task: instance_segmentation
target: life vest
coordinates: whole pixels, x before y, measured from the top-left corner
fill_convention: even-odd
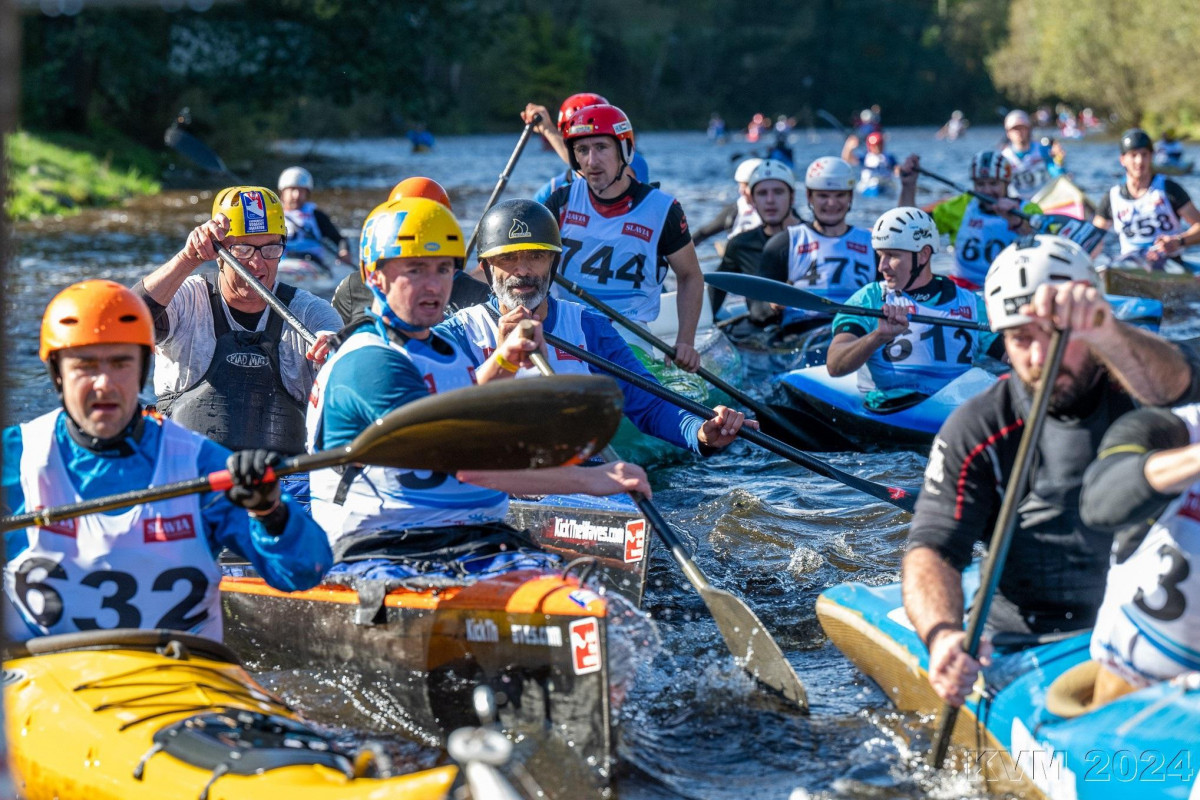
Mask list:
[[[304,203],[299,209],[285,210],[284,215],[288,233],[286,244],[285,256],[291,258],[306,258],[323,263],[329,252],[322,243],[322,237],[316,216],[317,205],[311,201]]]
[[[121,513],[99,513],[25,529],[28,545],[5,565],[7,634],[18,642],[37,636],[110,628],[168,628],[219,640],[222,636],[219,590],[220,573],[203,526],[199,493],[135,506]],[[82,502],[64,462],[54,433],[61,410],[52,411],[20,426],[22,442],[20,473],[26,508],[35,509]],[[151,487],[196,478],[202,438],[164,419]]]
[[[233,330],[228,309],[215,286],[208,284],[215,347],[213,357],[203,377],[194,385],[181,392],[163,394],[158,401],[158,409],[176,422],[232,450],[267,448],[286,454],[301,454],[305,437],[304,406],[287,391],[280,372],[279,347],[285,321],[268,306],[265,326],[261,319],[257,331]],[[295,287],[278,282],[274,294],[287,306],[296,293]]]
[[[841,236],[829,236],[819,233],[806,222],[787,228],[789,240],[788,265],[788,283],[839,303],[843,302],[861,288],[874,280],[878,262],[872,246],[869,231],[851,226]],[[783,311],[782,324],[785,326],[828,316],[818,312],[787,308]]]
[[[1165,187],[1166,177],[1160,174],[1154,176],[1147,191],[1135,199],[1127,198],[1122,191],[1122,184],[1110,188],[1109,196],[1112,218],[1120,240],[1121,254],[1147,251],[1160,235],[1176,235],[1184,226],[1172,206]]]
[[[475,363],[481,364],[495,352],[499,330],[498,324],[491,313],[495,309],[489,302],[463,309],[456,316],[462,323],[469,341]],[[577,303],[552,299],[549,306],[551,318],[546,319],[547,331],[584,350],[588,349],[582,325],[582,315],[585,308]],[[579,359],[552,345],[547,343],[548,360],[556,374],[590,374],[587,365]],[[541,374],[536,367],[521,367],[517,374],[518,378],[537,376]]]
[[[1011,163],[1013,168],[1012,178],[1009,187],[1009,195],[1024,200],[1028,200],[1050,181],[1049,163],[1051,158],[1048,150],[1039,143],[1033,143],[1029,151],[1022,155],[1018,155],[1010,144],[1001,151],[1001,156]]]
[[[760,226],[763,222],[757,211],[752,204],[739,194],[736,203],[736,212],[733,224],[727,238],[731,238],[747,230]]]
[[[967,205],[955,238],[955,276],[969,282],[977,287],[982,287],[991,263],[1002,250],[1017,239],[1018,235],[1010,229],[1006,218],[998,215],[985,213],[978,198],[972,198]]]

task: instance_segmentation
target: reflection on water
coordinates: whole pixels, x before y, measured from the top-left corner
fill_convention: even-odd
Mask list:
[[[963,776],[930,775],[920,763],[930,735],[919,719],[896,713],[825,639],[813,615],[815,598],[822,588],[849,579],[879,584],[896,580],[908,515],[740,442],[723,455],[653,472],[656,500],[683,534],[712,583],[744,597],[774,635],[808,688],[813,714],[800,717],[756,689],[730,659],[714,622],[667,552],[654,550],[646,604],[662,645],[646,650],[622,707],[620,796],[629,800],[694,798],[775,800],[817,798],[983,797],[982,786]],[[6,409],[12,419],[25,420],[57,404],[36,356],[40,312],[56,291],[83,277],[106,277],[131,285],[179,249],[191,227],[208,217],[212,192],[174,191],[109,210],[17,227],[18,255],[5,290],[9,374],[4,376]],[[415,156],[400,140],[319,143],[314,147],[317,200],[345,230],[353,230],[399,179],[421,173],[445,183],[463,225],[473,225],[517,138],[511,136],[443,137],[434,152]],[[339,671],[265,672],[263,680],[325,725],[344,726],[351,741],[373,740],[386,755],[402,764],[429,766],[442,758],[413,726],[391,690]],[[649,134],[637,137],[657,182],[680,199],[694,226],[703,223],[734,197],[733,168],[751,149],[739,144],[712,146],[699,134]],[[1000,130],[972,128],[963,140],[935,143],[932,129],[890,130],[889,149],[899,157],[916,150],[927,168],[965,182],[970,153],[997,144]],[[916,453],[885,456],[846,454],[829,457],[839,468],[881,482],[906,486],[918,483],[925,458]],[[1120,176],[1113,142],[1070,142],[1068,164],[1094,200]],[[562,164],[532,141],[513,174],[506,196],[529,196]],[[801,135],[795,147],[799,164],[840,149],[840,138],[824,133],[816,143]],[[887,198],[856,199],[851,220],[864,227],[893,203]],[[945,196],[942,186],[923,181],[919,203]],[[1193,195],[1200,194],[1200,178],[1179,179]],[[289,145],[296,154],[310,152],[310,142]],[[704,245],[702,259],[716,258],[710,245]]]

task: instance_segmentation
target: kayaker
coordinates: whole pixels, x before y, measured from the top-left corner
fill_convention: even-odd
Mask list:
[[[881,120],[881,107],[876,104],[871,107],[860,112],[858,122],[844,141],[841,152],[841,159],[845,161],[850,162],[854,152],[863,146],[864,141],[869,134],[883,131]]]
[[[860,153],[857,149],[851,152],[847,163],[860,167],[860,175],[855,189],[861,194],[875,194],[890,190],[893,185],[893,179],[898,173],[898,163],[895,157],[884,150],[884,134],[880,131],[873,131],[865,137],[865,150]]]
[[[594,105],[608,105],[608,101],[598,94],[586,92],[568,96],[560,106],[555,126],[550,124],[551,115],[545,106],[529,103],[521,114],[522,122],[531,123],[537,115],[542,119],[534,124],[533,131],[542,135],[547,143],[569,167],[542,186],[533,198],[544,204],[556,190],[573,182],[578,175],[575,169],[565,140],[566,126],[572,115],[583,108]],[[628,166],[634,178],[643,183],[649,183],[649,171],[647,163],[640,153],[634,152]]]
[[[981,288],[990,265],[1002,249],[1022,235],[1033,233],[1029,223],[1011,212],[1019,210],[1028,215],[1042,212],[1038,206],[1008,197],[1013,166],[996,151],[986,150],[973,155],[970,166],[970,175],[974,192],[996,199],[990,203],[966,193],[938,202],[930,212],[940,232],[948,234],[955,253],[955,265],[951,280],[963,287],[976,291]],[[920,157],[912,153],[900,168],[901,182],[900,206],[914,206],[920,163]]]
[[[1124,183],[1112,187],[1102,198],[1092,222],[1097,227],[1110,230],[1116,223],[1122,256],[1141,252],[1150,266],[1157,264],[1165,258],[1177,255],[1185,248],[1200,241],[1200,213],[1184,188],[1172,179],[1153,173],[1152,141],[1143,129],[1135,128],[1124,131],[1120,144],[1120,160],[1126,175]],[[1097,253],[1104,247],[1101,242],[1092,253]]]
[[[154,378],[159,410],[174,421],[232,449],[267,448],[287,454],[304,452],[304,405],[318,368],[328,354],[328,340],[342,323],[327,301],[275,279],[287,234],[282,203],[274,192],[264,187],[238,186],[221,190],[213,200],[212,219],[191,230],[183,249],[134,287],[150,308],[154,320],[155,354]],[[310,348],[299,333],[268,307],[263,298],[230,268],[220,264],[215,286],[193,271],[216,257],[216,242],[220,242],[310,330],[318,335],[317,343]]]
[[[345,324],[349,324],[353,319],[366,313],[374,298],[364,283],[360,270],[344,278],[334,292],[332,304]],[[490,293],[486,284],[471,277],[461,267],[454,273],[453,288],[447,308],[450,313],[488,300]],[[449,197],[445,189],[437,182],[429,178],[416,176],[404,179],[395,185],[389,195],[389,202],[409,197],[421,197],[435,201],[452,210]]]
[[[1200,364],[1195,353],[1115,318],[1088,255],[1075,242],[1041,234],[1003,250],[988,275],[985,293],[991,328],[1000,333],[1014,374],[963,404],[949,417],[934,441],[901,566],[906,612],[930,652],[930,682],[939,697],[960,705],[974,682],[981,663],[964,654],[962,572],[971,562],[976,541],[987,541],[995,526],[1007,477],[1014,466],[1024,418],[1047,353],[1051,323],[1072,328],[1031,471],[1026,495],[1020,499],[1011,548],[988,619],[989,631],[1025,635],[1086,629],[1093,624],[1103,594],[1111,534],[1088,527],[1080,518],[1079,494],[1084,472],[1108,426],[1137,403],[1155,407],[1200,401]]]
[[[1004,124],[1007,143],[1001,151],[1002,157],[1012,165],[1012,179],[1008,189],[1009,196],[1028,201],[1053,178],[1066,173],[1054,158],[1048,146],[1032,140],[1032,125],[1028,112],[1015,108],[1005,116]]]
[[[334,258],[345,260],[349,257],[349,243],[328,215],[310,200],[315,183],[310,172],[302,167],[294,166],[283,170],[278,179],[279,196],[283,205],[287,236],[285,255],[291,258],[303,258],[321,265],[328,271],[328,263]]]
[[[512,377],[518,368],[528,365],[529,350],[543,347],[540,324],[532,342],[513,332],[480,367],[435,326],[442,321],[457,261],[465,258],[465,240],[451,212],[439,203],[422,198],[406,198],[376,207],[364,222],[359,262],[374,298],[370,314],[342,333],[344,339],[316,380],[308,412],[309,448],[314,451],[345,445],[386,413],[431,394]],[[400,567],[461,570],[488,564],[547,563],[540,551],[529,551],[521,534],[503,523],[510,491],[528,494],[575,493],[611,494],[633,490],[649,492],[645,474],[639,467],[620,462],[595,468],[569,467],[513,473],[462,473],[458,476],[375,466],[312,472],[313,516],[326,531],[339,561],[386,540],[388,553]]]
[[[761,224],[761,220],[751,201],[749,179],[763,159],[755,157],[742,160],[735,169],[734,180],[737,185],[738,194],[736,199],[722,208],[709,222],[692,232],[693,243],[697,246],[707,239],[724,232],[729,240],[738,234]]]
[[[436,330],[449,336],[480,370],[523,319],[539,320],[544,330],[618,364],[651,381],[655,381],[605,316],[579,303],[549,295],[562,250],[559,227],[553,215],[543,206],[530,200],[514,199],[498,203],[481,219],[478,252],[481,268],[491,279],[494,298],[485,304],[461,310]],[[745,420],[743,413],[718,404],[715,418],[705,421],[624,382],[625,414],[642,432],[705,456],[733,442],[743,424],[757,430],[757,422]],[[556,349],[547,347],[547,357],[558,374],[605,374]],[[532,367],[517,371],[517,378],[541,374]]]
[[[814,160],[805,172],[806,198],[813,217],[812,222],[800,222],[771,237],[763,248],[760,273],[762,277],[787,283],[818,294],[836,302],[842,302],[875,278],[876,256],[871,246],[871,233],[851,225],[845,220],[852,206],[855,179],[854,170],[849,163],[837,157],[827,156]],[[829,317],[818,312],[787,308],[782,311],[782,333],[797,333],[827,322]]]
[[[1163,131],[1159,139],[1154,143],[1153,154],[1153,163],[1155,167],[1180,168],[1185,166],[1185,151],[1182,143],[1178,139],[1173,129],[1169,128]]]
[[[795,194],[795,180],[791,169],[781,162],[769,160],[758,163],[747,179],[751,208],[761,223],[730,237],[717,271],[762,276],[762,253],[769,240],[789,227],[802,224],[802,220],[794,210]],[[751,330],[760,328],[780,319],[780,311],[770,303],[747,300],[750,317],[748,321]],[[719,310],[725,297],[725,292],[710,286],[711,306],[714,314]]]
[[[940,140],[953,141],[964,135],[970,124],[961,110],[954,110],[951,115],[950,119],[935,133],[935,138]]]
[[[148,375],[154,332],[150,310],[134,292],[110,280],[88,280],[66,288],[49,303],[42,321],[39,354],[61,399],[62,407],[3,432],[3,484],[5,513],[12,514],[88,500],[228,469],[234,485],[228,492],[193,494],[7,533],[5,634],[15,642],[46,635],[110,628],[169,628],[220,640],[222,634],[217,555],[225,546],[247,557],[269,584],[287,592],[314,586],[333,561],[323,532],[275,482],[258,483],[279,455],[264,449],[233,452],[141,407],[137,396]]]
[[[703,301],[703,277],[682,206],[673,197],[630,176],[626,168],[635,153],[634,129],[624,112],[612,105],[593,105],[579,110],[567,120],[565,137],[572,167],[585,179],[557,189],[545,203],[559,221],[565,250],[561,265],[563,274],[632,320],[646,325],[657,318],[667,270],[662,261],[675,273],[678,327],[675,343],[675,364],[692,373],[701,365],[694,343]]]
[[[984,353],[998,359],[1004,352],[997,336],[988,332],[909,322],[908,313],[966,320],[986,320],[982,297],[931,271],[931,259],[938,246],[938,231],[931,217],[921,209],[900,207],[879,216],[871,235],[871,244],[878,255],[881,280],[865,285],[844,302],[848,305],[884,311],[885,318],[876,320],[847,313],[836,314],[825,367],[833,378],[859,370],[858,384],[867,409],[884,412],[908,407],[936,392],[969,368]]]

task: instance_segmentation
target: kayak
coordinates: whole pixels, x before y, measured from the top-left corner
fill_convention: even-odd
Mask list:
[[[1150,271],[1143,269],[1112,266],[1099,269],[1107,293],[1151,299],[1161,304],[1168,319],[1191,316],[1195,313],[1192,304],[1200,303],[1200,277],[1185,271]],[[1168,262],[1167,267],[1176,266]]]
[[[894,194],[895,190],[895,182],[889,173],[883,176],[875,175],[864,175],[857,183],[855,187],[855,193],[862,197],[877,197]]]
[[[1088,710],[1096,663],[1088,661],[1089,633],[1044,638],[1024,650],[1005,649],[997,636],[997,653],[958,716],[951,741],[969,752],[959,765],[987,781],[987,790],[1053,800],[1127,800],[1200,797],[1195,771],[1200,761],[1200,682],[1194,672],[1189,680],[1162,684],[1135,692],[1099,708]],[[833,644],[903,712],[940,713],[942,704],[928,684],[928,655],[904,610],[899,583],[882,586],[848,583],[829,588],[817,598],[816,615]],[[968,603],[978,587],[978,571],[973,567],[964,574],[964,595]]]
[[[572,752],[541,770],[528,767],[533,777],[553,798],[574,796],[560,784],[570,773],[603,789],[616,759],[616,715],[624,678],[614,680],[609,661],[609,609],[614,597],[603,597],[581,583],[575,571],[520,569],[466,584],[405,588],[387,577],[360,572],[338,577],[339,563],[318,588],[288,594],[271,588],[246,565],[224,565],[221,586],[227,644],[259,670],[329,669],[357,674],[395,696],[405,711],[407,723],[424,735],[444,739],[455,729],[476,724],[470,698],[476,685],[487,685],[496,693],[500,728],[514,740],[531,739],[541,750]]]
[[[830,376],[825,365],[795,369],[778,377],[774,382],[770,405],[813,439],[807,447],[828,452],[846,450],[862,451],[884,448],[927,448],[951,412],[964,402],[994,384],[997,377],[981,367],[973,367],[951,381],[939,391],[912,405],[885,413],[869,410],[864,403],[864,394],[858,389],[858,375],[854,373],[835,378]]]
[[[230,650],[216,642],[172,631],[117,629],[43,637],[9,652],[4,664],[4,705],[12,778],[19,796],[31,800],[125,800],[209,797],[224,800],[277,797],[289,800],[351,800],[355,798],[425,800],[448,798],[458,770],[450,765],[383,779],[370,776],[374,769],[369,751],[349,752],[338,740],[301,719],[292,709],[253,680]]]
[[[308,291],[319,296],[327,298],[331,297],[336,288],[347,275],[357,272],[356,268],[330,256],[328,259],[320,260],[313,258],[295,258],[285,257],[280,259],[278,269],[278,280]]]
[[[1193,173],[1194,162],[1190,161],[1175,162],[1153,163],[1153,172],[1172,176],[1187,175]]]

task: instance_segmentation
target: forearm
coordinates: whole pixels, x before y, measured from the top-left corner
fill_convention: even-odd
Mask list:
[[[162,306],[167,306],[185,281],[203,261],[189,258],[181,251],[164,264],[142,279],[142,285],[148,295]]]
[[[1107,341],[1098,342],[1093,351],[1131,396],[1144,406],[1169,406],[1179,400],[1188,389],[1192,381],[1191,365],[1176,345],[1136,326],[1113,320],[1113,331]]]
[[[864,336],[856,337],[852,334],[839,334],[835,337],[828,350],[826,366],[829,374],[833,377],[839,377],[854,372],[864,365],[875,351],[886,343],[876,330]]]
[[[693,345],[703,302],[704,283],[702,274],[697,263],[694,273],[690,270],[677,272],[677,289],[676,300],[679,326],[675,342]]]
[[[898,207],[911,206],[915,206],[916,190],[916,182],[907,183],[901,180],[901,189],[897,205]]]
[[[902,562],[902,590],[905,610],[915,629],[923,642],[928,642],[930,633],[939,633],[943,630],[961,630],[964,607],[960,573],[934,550],[928,547],[919,546],[907,551]]]
[[[1177,495],[1183,492],[1200,478],[1200,445],[1190,445],[1182,448],[1153,453],[1145,462],[1144,469],[1145,480],[1151,489],[1163,495]]]

